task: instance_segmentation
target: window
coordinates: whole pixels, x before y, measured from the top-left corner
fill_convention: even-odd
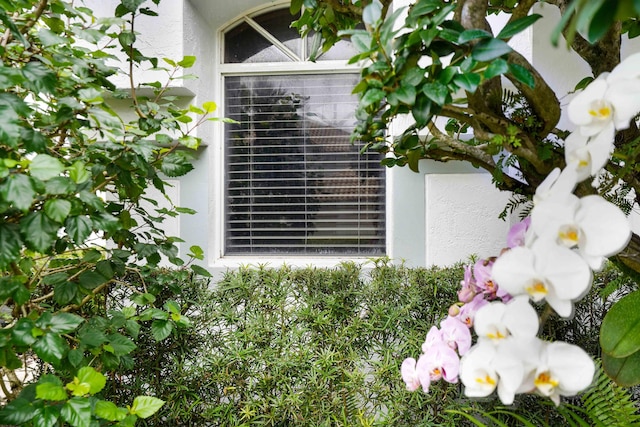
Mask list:
[[[307,61],[313,43],[302,39],[289,25],[292,19],[287,8],[247,17],[225,33],[224,66],[225,115],[238,123],[225,125],[225,172],[224,255],[255,255],[372,256],[385,254],[385,175],[378,153],[360,153],[361,144],[351,142],[350,136],[354,125],[357,98],[350,93],[358,81],[358,73],[344,65],[353,52],[349,43],[343,41],[333,50],[319,56],[317,64]],[[255,67],[259,63],[268,67]]]

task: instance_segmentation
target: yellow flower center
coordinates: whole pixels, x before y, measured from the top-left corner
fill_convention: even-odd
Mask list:
[[[569,225],[565,225],[559,229],[558,234],[559,241],[565,246],[571,248],[577,246],[579,242],[579,231],[576,227]]]
[[[487,337],[491,339],[502,339],[506,338],[506,335],[501,332],[500,330],[497,330],[494,332],[487,333]]]
[[[487,374],[486,373],[484,377],[476,377],[476,382],[483,385],[495,386],[496,382],[494,378]]]
[[[441,369],[436,367],[431,371],[430,378],[432,381],[436,381],[442,378],[442,373]]]
[[[590,115],[596,118],[602,119],[606,119],[610,116],[612,112],[610,107],[608,106],[600,106],[599,108],[595,109],[590,109],[589,112]]]
[[[548,396],[552,394],[554,390],[559,384],[559,382],[551,376],[550,372],[546,371],[541,373],[535,378],[534,383],[536,387],[543,395]]]
[[[526,286],[525,289],[532,298],[536,302],[541,300],[547,295],[548,291],[546,284],[539,280],[534,279],[529,286]]]

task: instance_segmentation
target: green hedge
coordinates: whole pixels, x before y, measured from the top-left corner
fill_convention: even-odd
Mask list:
[[[477,415],[495,409],[492,401],[463,400],[460,386],[440,382],[432,385],[432,394],[407,392],[399,374],[399,365],[406,356],[417,357],[428,329],[444,317],[450,304],[455,301],[463,271],[461,265],[450,268],[413,269],[380,262],[373,269],[363,269],[354,264],[346,263],[335,269],[245,268],[226,274],[219,283],[212,285],[185,275],[176,278],[175,273],[163,272],[153,280],[147,279],[146,286],[166,286],[165,298],[178,300],[193,319],[195,328],[158,343],[149,336],[138,348],[138,357],[149,362],[132,370],[133,375],[115,379],[109,392],[126,401],[130,396],[142,393],[154,394],[168,402],[157,416],[144,421],[145,425],[202,426],[438,426],[466,425],[470,422],[458,413],[446,412],[453,409]],[[610,271],[600,276],[591,297],[580,306],[578,316],[590,315],[577,327],[568,322],[551,320],[546,327],[546,334],[572,337],[597,353],[597,327],[605,305],[598,293],[612,281],[621,280],[618,272]],[[544,399],[523,395],[514,404],[518,413],[536,416],[552,424],[559,415]]]

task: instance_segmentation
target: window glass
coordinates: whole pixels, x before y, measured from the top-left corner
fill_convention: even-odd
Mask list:
[[[378,153],[360,154],[358,144],[352,144],[350,140],[357,100],[350,92],[359,79],[355,74],[301,75],[280,76],[234,76],[225,78],[226,102],[226,116],[239,122],[227,125],[226,138],[226,254],[383,255],[385,250],[384,201],[384,173]]]
[[[276,46],[275,46],[246,22],[243,22],[227,32],[225,38],[225,52],[224,57],[226,63],[247,63],[270,62],[283,62],[292,61]]]

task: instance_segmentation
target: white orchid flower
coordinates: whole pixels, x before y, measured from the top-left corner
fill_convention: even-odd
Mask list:
[[[563,198],[572,193],[575,188],[578,181],[576,171],[570,168],[560,169],[561,168],[556,168],[550,172],[540,185],[536,189],[533,199],[534,205],[536,205],[546,200],[560,197]]]
[[[631,229],[629,221],[620,208],[597,195],[587,196],[580,199],[570,193],[563,198],[552,198],[535,205],[531,213],[532,221],[530,229],[540,239],[545,239],[554,241],[569,248],[577,247],[582,257],[588,262],[592,269],[599,270],[603,267],[605,258],[617,253],[625,247],[631,236]],[[498,281],[499,286],[503,285]]]
[[[479,340],[488,340],[492,342],[496,345],[511,336],[518,337],[535,337],[539,328],[539,320],[535,309],[530,305],[526,296],[517,296],[506,304],[498,301],[492,302],[482,307],[476,314],[474,328]]]
[[[595,372],[595,365],[590,356],[581,347],[563,342],[544,342],[539,355],[538,367],[528,375],[521,387],[548,397],[557,405],[559,405],[561,396],[573,396],[587,388],[592,382]]]
[[[562,317],[570,317],[573,311],[573,301],[583,296],[590,287],[592,279],[592,272],[585,260],[576,252],[548,240],[538,239],[529,247],[519,247],[513,248],[501,255],[494,264],[493,275],[498,284],[512,295],[527,295],[534,301],[546,300],[549,305]]]
[[[610,84],[614,84],[622,81],[626,81],[640,78],[640,53],[636,53],[626,58],[622,61],[611,71],[607,77],[607,82]]]
[[[631,120],[640,110],[640,79],[634,78],[625,78],[624,70],[631,67],[626,66],[619,72],[615,73],[613,78],[607,73],[603,73],[572,99],[568,106],[567,111],[570,121],[577,125],[581,134],[585,136],[594,136],[600,133],[611,123],[619,130],[628,128]]]
[[[594,176],[607,164],[614,149],[614,144],[615,130],[612,122],[596,135],[591,137],[583,135],[579,132],[574,132],[567,137],[565,141],[565,160],[567,164],[567,169],[575,168],[577,181],[580,182],[586,179],[590,176]]]
[[[516,393],[522,386],[525,375],[525,363],[518,353],[520,349],[528,349],[528,346],[509,338],[496,346],[485,340],[477,343],[463,356],[460,362],[460,380],[465,386],[465,395],[469,397],[487,397],[496,390],[501,401],[507,405],[512,404]]]

